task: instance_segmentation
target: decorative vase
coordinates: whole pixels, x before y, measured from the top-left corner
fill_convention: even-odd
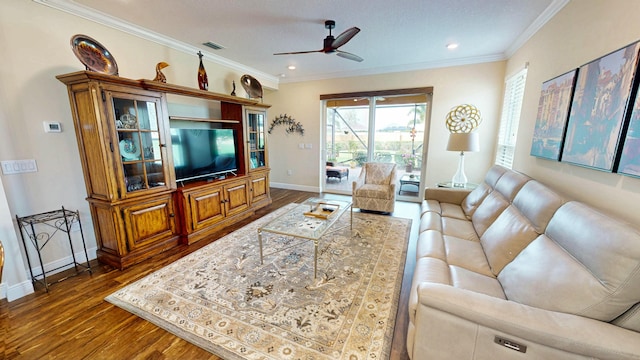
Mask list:
[[[405,170],[407,173],[411,173],[413,170],[413,165],[411,164],[406,164],[406,166]]]
[[[208,80],[205,68],[204,67],[202,60],[203,54],[199,50],[198,54],[200,62],[199,64],[198,75],[198,84],[200,89],[203,90],[208,90]]]

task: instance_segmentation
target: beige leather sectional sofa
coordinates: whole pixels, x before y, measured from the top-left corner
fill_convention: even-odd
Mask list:
[[[422,206],[420,232],[416,252],[417,258],[409,303],[410,321],[407,340],[408,351],[412,360],[423,359],[640,359],[640,232],[634,227],[611,218],[582,203],[562,197],[546,186],[521,173],[495,166],[486,175],[484,182],[472,191],[439,188],[427,189]]]

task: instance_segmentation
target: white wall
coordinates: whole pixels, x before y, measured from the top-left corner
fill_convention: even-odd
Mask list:
[[[269,137],[269,158],[271,169],[271,182],[278,186],[313,191],[318,191],[320,185],[321,157],[320,151],[325,147],[320,143],[322,128],[320,95],[350,92],[422,87],[434,87],[425,181],[428,186],[434,186],[437,182],[448,181],[456,171],[459,157],[459,153],[445,151],[449,133],[445,126],[446,114],[455,106],[467,103],[476,105],[482,113],[483,122],[478,129],[481,141],[481,152],[465,154],[465,172],[471,183],[480,181],[492,162],[502,96],[505,62],[490,63],[379,75],[306,82],[280,84],[278,91],[266,93],[265,102],[273,105],[269,110],[269,122],[278,115],[286,113],[304,125],[305,133],[303,137],[296,133],[286,134],[283,128],[276,127]],[[313,143],[312,150],[298,148],[298,143]],[[287,169],[293,170],[293,175],[287,175]]]
[[[518,51],[512,56],[507,65],[507,73],[512,73],[526,62],[530,62],[521,119],[519,130],[514,167],[553,187],[571,197],[588,203],[632,223],[640,223],[640,180],[626,176],[598,171],[564,163],[535,158],[529,155],[542,83],[640,39],[640,23],[637,18],[640,4],[637,0],[604,1],[600,0],[581,0],[571,2],[566,6]]]

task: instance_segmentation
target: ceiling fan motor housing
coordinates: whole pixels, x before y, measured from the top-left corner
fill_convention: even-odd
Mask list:
[[[330,31],[335,28],[335,21],[333,20],[326,20],[325,23],[325,28],[330,30]]]

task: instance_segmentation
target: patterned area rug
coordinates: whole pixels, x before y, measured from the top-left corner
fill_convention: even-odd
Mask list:
[[[106,300],[153,323],[166,330],[225,359],[386,359],[389,355],[411,224],[411,220],[357,212],[353,213],[353,230],[349,226],[349,212],[345,213],[318,243],[318,279],[313,279],[313,241],[263,232],[264,250],[264,265],[260,264],[257,229],[295,205],[290,204],[240,229],[108,296]]]

